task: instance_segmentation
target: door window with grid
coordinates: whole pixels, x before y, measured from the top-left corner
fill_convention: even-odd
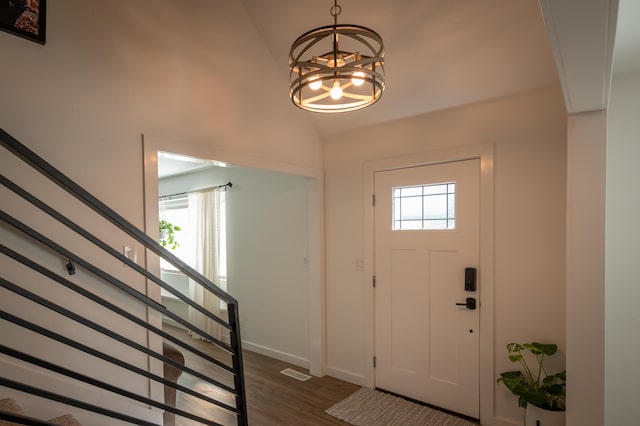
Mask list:
[[[392,230],[455,230],[455,182],[448,182],[436,184],[401,187],[394,187],[392,197],[393,201],[392,224]]]

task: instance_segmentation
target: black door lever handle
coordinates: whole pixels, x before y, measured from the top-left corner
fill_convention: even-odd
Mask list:
[[[472,297],[467,297],[465,303],[456,303],[457,306],[464,306],[468,309],[470,310],[474,310],[477,308],[476,303],[476,299]]]

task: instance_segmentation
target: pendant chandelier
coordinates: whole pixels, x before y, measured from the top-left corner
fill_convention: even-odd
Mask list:
[[[338,25],[337,21],[342,9],[335,0],[330,12],[334,19],[334,24],[314,29],[302,35],[293,43],[289,55],[290,81],[290,94],[293,104],[305,110],[326,113],[346,112],[361,109],[373,104],[379,100],[384,90],[384,47],[382,39],[376,32],[366,27],[354,25]]]

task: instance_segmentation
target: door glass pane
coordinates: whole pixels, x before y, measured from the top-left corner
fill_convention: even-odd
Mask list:
[[[401,206],[400,209],[400,220],[407,220],[422,219],[422,197],[407,197],[400,199]]]
[[[455,182],[429,185],[423,185],[393,188],[392,194],[393,198],[392,209],[392,230],[450,230],[455,229]]]
[[[399,188],[400,190],[400,196],[402,197],[417,196],[421,196],[422,194],[422,188],[424,188],[420,186],[417,186],[413,187],[407,187]]]
[[[455,194],[450,193],[446,196],[448,197],[447,206],[447,217],[450,218],[454,218],[455,216]]]
[[[401,222],[401,228],[399,229],[412,230],[418,230],[422,229],[423,224],[423,220],[404,220],[402,221]]]
[[[447,219],[447,194],[441,195],[431,195],[423,197],[424,209],[424,219]]]
[[[442,184],[439,184],[435,185],[423,186],[424,191],[423,193],[424,195],[445,194],[447,193],[447,184],[441,185]]]

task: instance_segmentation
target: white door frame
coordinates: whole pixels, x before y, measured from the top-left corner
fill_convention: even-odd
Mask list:
[[[480,312],[480,419],[482,424],[494,416],[494,387],[495,383],[494,364],[494,207],[494,143],[483,143],[431,151],[366,162],[364,166],[364,243],[365,277],[374,277],[374,211],[372,203],[372,195],[374,191],[374,172],[472,159],[480,159],[480,255],[479,274],[481,307]],[[375,348],[375,297],[373,285],[367,285],[365,293],[365,306],[369,313],[365,326],[365,386],[375,387],[375,371],[373,367],[373,360]]]
[[[309,350],[309,371],[314,376],[324,376],[326,367],[326,322],[324,234],[324,189],[323,170],[304,167],[217,149],[211,146],[163,140],[149,135],[142,135],[143,154],[144,219],[145,231],[149,236],[158,238],[158,227],[146,225],[158,222],[158,188],[157,155],[158,151],[169,152],[199,158],[209,159],[240,166],[273,171],[301,176],[308,178],[307,190],[308,200],[307,218],[308,228],[308,266]],[[159,272],[159,263],[156,256],[148,256],[145,252],[145,262],[150,270]],[[150,297],[160,300],[160,290],[156,289],[157,294],[149,293]]]

